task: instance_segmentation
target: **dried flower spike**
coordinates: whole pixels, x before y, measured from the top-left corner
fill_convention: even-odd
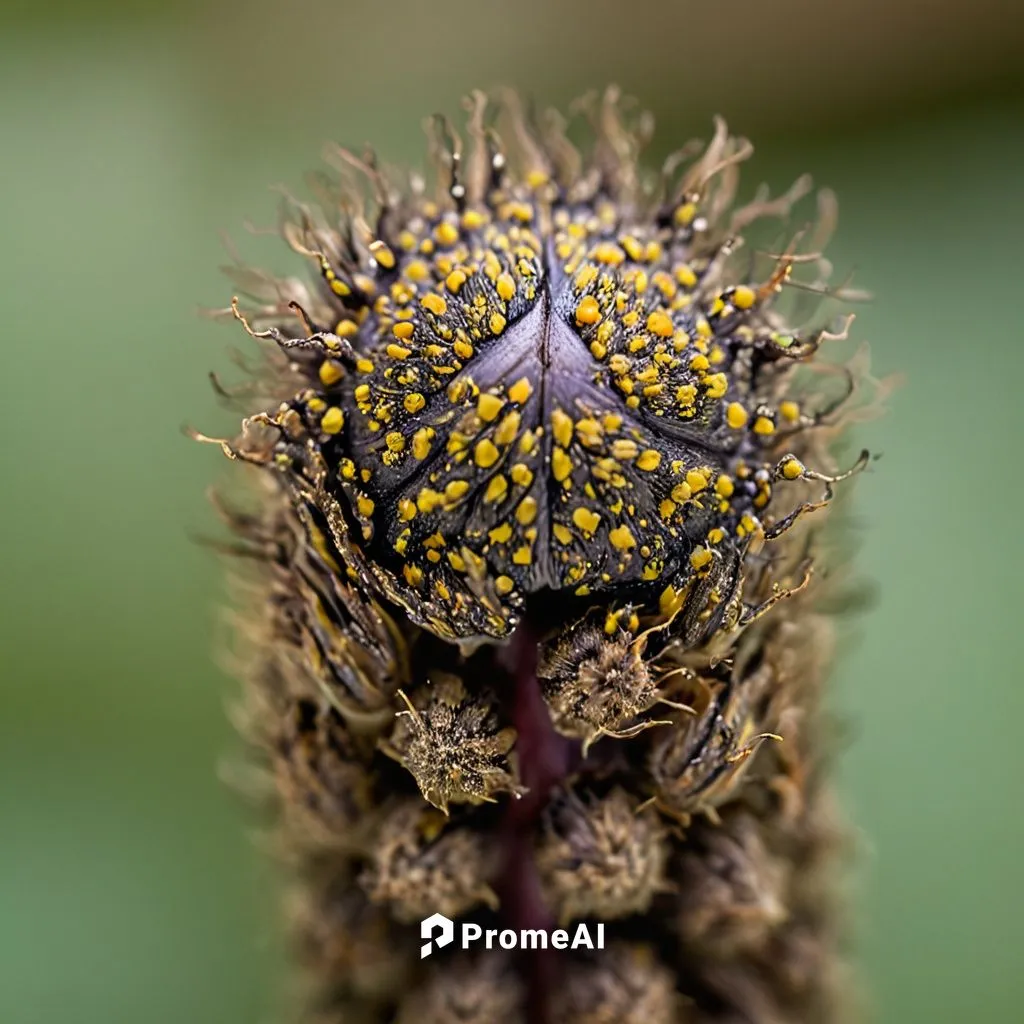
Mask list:
[[[834,838],[825,790],[818,698],[829,647],[818,527],[838,483],[866,466],[866,452],[840,473],[830,451],[867,370],[815,358],[821,344],[846,335],[810,307],[835,298],[821,252],[834,223],[834,200],[822,192],[814,226],[792,212],[811,187],[805,178],[781,196],[733,208],[740,166],[752,149],[717,120],[710,143],[685,147],[650,177],[637,162],[651,122],[613,89],[577,104],[591,142],[578,152],[561,114],[530,114],[512,92],[467,100],[466,145],[445,118],[429,123],[435,185],[383,168],[373,152],[329,151],[335,174],[313,179],[317,204],[285,200],[281,233],[309,273],[284,279],[238,266],[229,270],[242,294],[228,309],[264,353],[250,386],[225,395],[244,409],[238,437],[210,440],[249,469],[255,485],[251,509],[221,509],[236,534],[250,601],[239,627],[240,670],[249,683],[239,720],[278,784],[277,842],[298,872],[295,931],[317,983],[308,1008],[316,1021],[726,1022],[836,1022],[836,932],[827,871]],[[420,964],[416,922],[438,913],[499,930],[542,930],[596,916],[609,929],[608,949],[510,954],[494,948]]]

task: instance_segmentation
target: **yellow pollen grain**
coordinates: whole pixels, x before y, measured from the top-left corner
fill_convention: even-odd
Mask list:
[[[516,511],[516,519],[521,525],[526,526],[530,524],[535,520],[537,513],[537,503],[534,498],[528,496],[523,499]]]
[[[734,492],[734,484],[730,476],[722,475],[717,480],[715,484],[715,490],[718,495],[725,498],[731,497]]]
[[[426,458],[430,451],[431,443],[433,432],[430,428],[421,428],[413,435],[412,444],[412,448],[413,454],[416,459],[421,461]]]
[[[450,246],[459,240],[459,233],[457,228],[449,222],[445,221],[437,226],[435,233],[435,237],[440,244]]]
[[[505,272],[498,277],[496,284],[496,289],[501,299],[507,302],[514,297],[516,290],[515,282],[511,275]]]
[[[403,320],[395,324],[392,330],[393,335],[400,340],[405,341],[412,337],[415,329],[413,323],[407,320]]]
[[[755,433],[761,435],[769,435],[774,432],[775,426],[770,418],[763,416],[758,416],[755,421],[752,428]]]
[[[638,454],[638,446],[633,440],[625,438],[615,439],[611,447],[612,456],[617,459],[624,460],[629,460],[635,458]]]
[[[489,319],[489,327],[492,334],[499,335],[504,331],[507,321],[505,317],[499,313],[492,313]]]
[[[417,586],[421,583],[423,576],[422,570],[417,566],[406,563],[403,567],[403,574],[407,582],[412,586]]]
[[[504,417],[496,429],[493,436],[495,443],[502,445],[507,445],[511,444],[519,430],[521,422],[521,416],[517,411],[513,410]]]
[[[423,488],[417,495],[416,503],[417,507],[421,513],[426,514],[434,510],[443,500],[443,496],[438,492],[429,488]]]
[[[676,503],[669,498],[661,500],[659,507],[659,513],[663,519],[670,519],[677,507]]]
[[[508,491],[508,483],[505,477],[499,474],[492,479],[488,485],[484,496],[484,500],[492,503],[502,500],[506,495]]]
[[[564,448],[568,448],[572,441],[573,429],[573,421],[562,409],[556,409],[552,412],[551,419],[552,432],[556,442]]]
[[[600,525],[600,515],[592,510],[582,507],[577,507],[572,514],[572,518],[575,525],[586,533],[594,534]]]
[[[717,373],[706,376],[703,382],[709,398],[716,399],[723,397],[728,389],[728,379],[724,373]]]
[[[745,426],[748,420],[748,414],[744,407],[738,402],[731,402],[726,409],[726,421],[729,427],[735,429],[740,429]]]
[[[710,563],[713,558],[711,551],[701,546],[697,546],[691,553],[689,557],[690,564],[694,570],[699,571]]]
[[[437,316],[443,316],[447,310],[447,302],[441,295],[434,293],[429,293],[423,297],[420,301],[421,306]]]
[[[452,480],[445,486],[444,493],[444,498],[449,501],[456,501],[465,495],[469,489],[469,484],[467,480]]]
[[[636,540],[628,526],[624,524],[608,532],[608,537],[609,541],[616,549],[624,551],[628,550],[636,546]]]
[[[593,254],[593,258],[599,262],[609,265],[616,266],[622,263],[625,258],[625,254],[619,246],[610,242],[604,242],[595,247]]]
[[[528,379],[524,377],[516,381],[508,390],[508,397],[514,402],[521,404],[525,403],[529,398],[532,393],[532,387]]]
[[[689,470],[686,474],[685,480],[692,494],[695,494],[706,488],[708,482],[705,474],[697,470]]]
[[[507,523],[504,523],[490,530],[488,534],[489,539],[492,543],[505,544],[512,536],[513,531],[511,525]]]
[[[415,503],[408,499],[401,499],[398,503],[398,508],[399,516],[402,521],[410,521],[415,517],[417,510]]]
[[[517,549],[513,554],[512,561],[518,565],[529,565],[532,561],[532,552],[530,547],[524,545]]]
[[[318,373],[320,379],[323,384],[328,387],[338,382],[343,376],[343,368],[339,363],[333,360],[326,360],[320,365]]]
[[[601,312],[595,297],[587,295],[583,297],[578,304],[576,310],[576,322],[580,325],[597,323],[601,318]]]
[[[375,506],[373,500],[361,494],[357,499],[357,508],[360,515],[367,518],[373,514]]]
[[[457,294],[467,280],[465,273],[460,270],[453,270],[447,276],[445,280],[446,287],[453,294]]]
[[[779,405],[779,411],[783,418],[790,422],[795,422],[799,419],[800,413],[799,405],[795,402],[786,400]]]
[[[572,532],[563,524],[557,523],[552,526],[552,532],[557,541],[565,546],[572,542]]]
[[[393,343],[389,343],[386,348],[386,353],[392,358],[398,360],[404,360],[411,354],[411,350],[402,346]]]
[[[529,467],[522,463],[515,463],[510,470],[510,475],[513,482],[520,486],[529,486],[533,479],[533,474]]]
[[[499,453],[493,442],[488,439],[484,439],[477,444],[474,451],[474,460],[479,467],[483,468],[487,468],[493,465],[499,457]]]
[[[661,337],[669,337],[673,334],[674,328],[673,324],[669,316],[662,311],[655,311],[648,316],[647,321],[647,328],[651,333]]]
[[[403,406],[408,413],[415,413],[423,409],[426,403],[425,398],[420,392],[414,392],[405,396],[403,400]]]
[[[782,474],[785,479],[790,480],[794,480],[799,478],[805,473],[805,468],[801,462],[794,457],[790,456],[782,463]]]
[[[481,393],[478,400],[477,411],[480,418],[486,422],[491,422],[496,419],[503,407],[504,403],[501,398],[489,393]]]
[[[344,424],[344,416],[342,410],[337,407],[330,407],[324,414],[321,420],[321,427],[322,431],[328,434],[336,434],[341,430]]]
[[[746,310],[752,307],[756,300],[756,294],[754,290],[747,286],[738,286],[735,290],[732,297],[732,304],[737,308],[741,310]]]
[[[511,592],[514,588],[514,582],[509,576],[501,575],[495,579],[495,588],[500,596],[504,596]]]
[[[648,449],[640,454],[635,463],[638,468],[644,471],[653,471],[660,465],[661,459],[661,453],[653,449]]]
[[[393,452],[400,452],[404,450],[406,442],[404,436],[398,431],[391,431],[386,435],[385,440],[388,449]]]
[[[570,458],[566,451],[560,447],[556,447],[552,454],[552,473],[557,482],[562,482],[570,475],[572,468],[572,463]]]

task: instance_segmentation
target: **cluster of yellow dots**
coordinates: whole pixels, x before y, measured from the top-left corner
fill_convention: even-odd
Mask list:
[[[325,337],[314,384],[278,414],[292,438],[306,431],[330,448],[332,469],[366,541],[389,553],[398,584],[414,593],[431,622],[446,622],[450,633],[466,632],[460,621],[497,636],[507,632],[524,595],[543,587],[564,588],[581,597],[624,584],[651,587],[666,615],[680,608],[692,581],[713,572],[725,549],[757,538],[772,498],[772,480],[799,480],[806,471],[795,459],[771,473],[768,451],[809,421],[795,401],[763,401],[743,354],[767,344],[780,353],[793,343],[762,315],[776,288],[751,284],[710,287],[716,250],[690,243],[705,228],[698,198],[682,199],[666,221],[629,224],[611,198],[561,205],[548,174],[537,172],[475,204],[413,200],[394,235],[369,242],[358,271],[341,260],[315,254],[337,318]],[[536,339],[512,330],[543,302],[546,317],[559,320],[579,346],[568,363],[540,357],[548,320],[536,317]]]

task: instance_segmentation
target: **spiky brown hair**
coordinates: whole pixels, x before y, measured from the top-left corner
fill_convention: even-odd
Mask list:
[[[282,235],[319,273],[316,281],[232,270],[249,303],[230,310],[264,349],[265,367],[238,397],[250,412],[237,439],[218,441],[230,457],[256,467],[256,504],[225,514],[258,566],[245,632],[246,732],[274,770],[280,839],[296,867],[295,930],[316,984],[305,1012],[321,1021],[629,1021],[837,1021],[835,919],[824,871],[833,842],[817,699],[828,654],[828,625],[822,612],[820,516],[840,475],[829,454],[859,372],[815,359],[830,325],[800,320],[807,297],[833,296],[821,252],[834,222],[834,200],[824,192],[811,229],[785,226],[810,183],[733,208],[740,164],[752,150],[719,121],[710,144],[687,146],[648,177],[637,162],[651,122],[612,90],[579,105],[593,140],[585,156],[569,143],[560,114],[529,115],[512,92],[468,99],[469,154],[447,120],[430,122],[437,190],[380,168],[373,153],[329,152],[338,176],[316,178],[319,206],[285,202]],[[419,962],[414,921],[436,912],[533,929],[587,917],[607,923],[610,947],[594,954],[492,954]],[[766,250],[744,245],[744,233],[782,221]]]

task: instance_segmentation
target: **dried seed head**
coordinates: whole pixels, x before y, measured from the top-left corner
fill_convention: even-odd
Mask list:
[[[511,751],[517,737],[514,728],[501,727],[499,712],[493,694],[485,690],[469,694],[459,677],[439,672],[433,676],[431,684],[417,690],[406,711],[400,712],[390,740],[382,745],[385,752],[403,764],[414,777],[425,798],[447,814],[450,803],[479,803],[493,800],[494,794],[504,792],[519,795],[523,790],[517,783]]]
[[[603,921],[646,911],[656,893],[665,885],[664,871],[668,852],[667,837],[653,810],[638,811],[639,801],[617,787],[608,796],[582,798],[571,790],[552,801],[544,815],[542,830],[536,852],[537,869],[548,905],[565,924],[574,919],[591,916]]]
[[[482,128],[487,99],[473,101],[471,172],[463,181],[460,145],[449,127],[439,133],[442,186],[436,199],[387,178],[372,159],[337,153],[349,176],[341,198],[335,189],[322,213],[294,203],[287,212],[284,236],[321,274],[319,291],[288,283],[250,316],[285,353],[295,390],[284,403],[254,418],[229,454],[280,471],[307,517],[325,525],[341,565],[403,608],[411,620],[450,640],[510,635],[529,595],[547,588],[577,596],[622,594],[680,617],[688,643],[746,617],[739,588],[745,551],[777,536],[831,496],[829,479],[806,468],[786,445],[817,420],[793,391],[792,370],[814,352],[828,332],[788,327],[778,300],[795,267],[815,260],[791,250],[761,260],[734,260],[740,229],[761,216],[782,216],[807,189],[724,216],[736,188],[736,165],[752,151],[745,140],[730,137],[722,123],[702,157],[675,163],[659,186],[637,174],[636,155],[648,131],[611,88],[594,114],[595,143],[583,167],[558,127],[543,133],[509,96],[495,104],[517,149],[506,154],[498,137]],[[823,500],[769,513],[775,491],[799,480],[825,483]]]
[[[395,1024],[509,1024],[526,1024],[525,993],[522,981],[505,956],[496,951],[476,958],[445,959],[434,969],[425,985],[411,993],[404,1003]]]
[[[592,625],[582,623],[561,633],[541,650],[537,673],[542,682],[543,693],[555,728],[563,734],[589,742],[601,736],[619,734],[658,700],[658,691],[647,666],[634,645],[620,630],[614,638]]]
[[[390,903],[395,918],[404,921],[416,921],[438,912],[452,918],[477,905],[496,906],[497,899],[489,884],[495,868],[496,850],[485,834],[450,823],[441,812],[426,806],[417,798],[398,803],[383,822],[368,866],[360,879],[365,889],[374,901]]]
[[[601,953],[571,965],[562,975],[551,1000],[549,1018],[562,1024],[684,1024],[689,1018],[677,990],[672,972],[659,961],[651,947],[616,943]]]
[[[749,812],[730,813],[720,827],[703,823],[690,830],[676,873],[679,891],[674,900],[675,907],[674,926],[687,947],[699,954],[722,958],[735,956],[765,944],[770,935],[786,918],[788,873],[785,861],[769,852],[760,835],[761,827]]]
[[[283,721],[281,733],[274,746],[274,773],[287,828],[294,837],[328,845],[352,845],[368,822],[368,817],[374,806],[373,779],[367,766],[373,747],[362,739],[353,737],[336,711],[309,700],[296,701]]]

